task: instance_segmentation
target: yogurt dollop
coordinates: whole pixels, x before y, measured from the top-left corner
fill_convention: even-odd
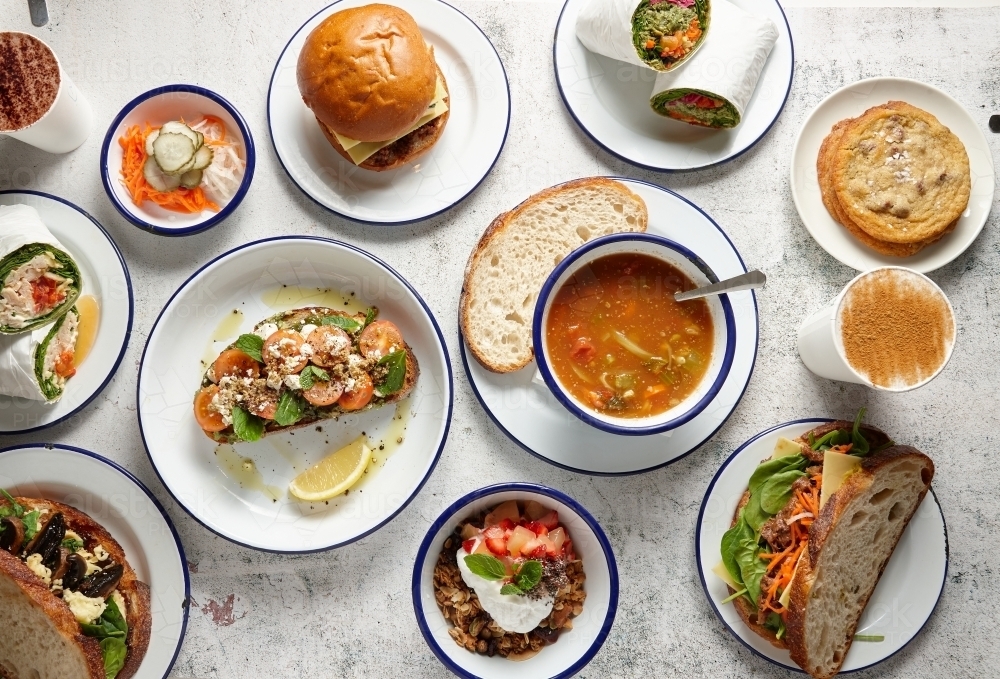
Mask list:
[[[458,565],[464,582],[477,593],[481,606],[504,631],[519,633],[528,633],[537,627],[551,612],[554,602],[553,597],[546,595],[537,599],[524,595],[500,595],[503,581],[492,581],[481,577],[472,572],[465,563],[465,557],[469,555],[464,548],[460,547],[456,556]]]

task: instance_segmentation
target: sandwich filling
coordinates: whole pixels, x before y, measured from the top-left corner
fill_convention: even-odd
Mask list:
[[[438,75],[434,96],[423,115],[412,125],[394,138],[385,141],[371,142],[363,142],[346,137],[331,129],[330,130],[355,164],[359,166],[380,150],[392,144],[441,116],[449,110],[447,101],[448,93],[440,76]]]
[[[79,314],[75,306],[56,322],[35,351],[35,372],[40,390],[48,403],[57,400],[63,393],[68,380],[76,374],[75,353],[79,332]]]
[[[811,528],[830,496],[838,490],[849,475],[860,468],[862,458],[893,442],[874,449],[861,430],[862,408],[851,429],[835,429],[817,439],[796,442],[781,437],[771,458],[762,462],[750,478],[747,497],[733,525],[723,536],[721,543],[722,562],[714,572],[730,586],[731,594],[723,603],[741,599],[750,607],[752,620],[781,640],[785,633],[791,587],[800,557],[809,544]]]
[[[660,93],[651,100],[652,108],[662,115],[691,124],[714,128],[733,128],[740,122],[740,114],[731,102],[708,91],[679,88]]]
[[[49,588],[50,592],[64,602],[79,624],[83,634],[98,640],[102,653],[107,679],[113,679],[124,666],[127,650],[125,640],[128,634],[127,607],[118,586],[125,570],[97,540],[84,538],[68,526],[64,514],[43,509],[28,509],[4,490],[0,490],[4,498],[0,507],[0,547],[21,560],[34,575]]]
[[[43,323],[44,319],[75,299],[78,289],[78,274],[72,260],[63,253],[43,244],[24,245],[9,255],[7,261],[0,263],[0,330],[7,332],[19,332]]]

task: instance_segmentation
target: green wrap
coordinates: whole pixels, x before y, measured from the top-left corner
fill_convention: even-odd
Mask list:
[[[74,305],[80,294],[82,281],[80,271],[74,260],[65,251],[46,243],[30,243],[22,246],[0,259],[0,288],[4,287],[10,273],[36,256],[47,252],[52,255],[61,266],[55,273],[72,280],[65,299],[50,311],[29,321],[22,327],[16,328],[0,324],[0,334],[20,334],[44,325],[62,316]]]

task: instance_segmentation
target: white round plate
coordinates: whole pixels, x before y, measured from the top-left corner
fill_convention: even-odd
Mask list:
[[[268,125],[278,159],[294,183],[317,203],[339,215],[355,221],[392,225],[427,219],[456,205],[478,186],[496,163],[507,136],[511,108],[508,78],[496,50],[478,26],[458,10],[439,0],[399,0],[392,3],[412,15],[433,50],[447,83],[450,99],[450,115],[443,134],[431,150],[413,162],[394,170],[377,172],[361,169],[339,155],[325,138],[311,110],[303,103],[296,81],[296,64],[307,35],[328,16],[344,9],[370,4],[370,0],[340,0],[319,11],[294,34],[277,61],[268,92]]]
[[[557,23],[554,40],[553,55],[557,85],[567,109],[584,132],[594,141],[614,156],[643,168],[656,171],[697,170],[720,164],[738,157],[765,136],[779,116],[790,91],[794,67],[794,54],[790,30],[782,9],[776,0],[729,0],[749,13],[770,18],[778,29],[778,39],[767,59],[756,88],[739,125],[731,130],[712,130],[670,119],[653,112],[649,102],[656,74],[652,69],[643,68],[590,52],[576,37],[576,22],[581,9],[591,0],[567,0]]]
[[[853,642],[840,673],[856,671],[872,666],[894,655],[915,637],[926,624],[942,593],[948,566],[948,542],[943,514],[932,489],[926,496],[904,532],[860,620],[857,634],[884,635],[884,642]],[[779,666],[801,672],[800,668],[789,658],[789,652],[775,647],[748,628],[732,605],[720,604],[729,594],[727,587],[711,570],[721,561],[720,544],[723,533],[729,528],[737,505],[746,489],[749,478],[760,462],[770,457],[779,436],[794,438],[822,423],[829,422],[829,418],[810,418],[781,424],[758,434],[739,447],[720,468],[706,492],[701,508],[696,529],[696,558],[702,585],[711,605],[727,629],[749,650]]]
[[[133,294],[129,275],[124,259],[110,235],[94,218],[72,203],[52,195],[33,191],[0,191],[0,205],[24,204],[35,208],[48,229],[66,248],[80,267],[83,283],[82,295],[94,295],[101,311],[98,332],[91,352],[74,377],[69,380],[62,398],[52,405],[26,399],[0,396],[0,433],[26,433],[55,425],[77,414],[91,402],[111,380],[124,357],[131,331],[133,318]]]
[[[152,328],[141,360],[137,398],[141,433],[154,469],[178,503],[208,529],[243,546],[274,552],[297,553],[319,551],[348,544],[378,529],[400,512],[419,491],[435,466],[445,443],[452,413],[452,375],[445,341],[432,314],[418,294],[397,272],[364,251],[340,242],[314,237],[281,237],[253,242],[225,253],[195,272],[171,297]],[[255,442],[219,447],[197,426],[191,405],[208,363],[233,340],[276,312],[315,305],[363,310],[370,305],[378,306],[380,317],[395,323],[412,349],[421,371],[413,392],[398,404],[320,422],[310,427],[274,434]],[[324,503],[302,503],[289,496],[287,486],[295,476],[364,433],[376,457],[366,476],[347,493]],[[242,462],[251,459],[257,472],[242,472]]]
[[[561,405],[546,387],[533,380],[536,369],[534,362],[514,373],[496,374],[483,368],[462,343],[462,360],[473,390],[483,407],[499,428],[529,453],[564,469],[593,475],[621,475],[647,472],[670,463],[692,452],[708,440],[724,423],[735,409],[745,390],[754,366],[758,343],[758,321],[756,301],[753,290],[728,294],[735,318],[736,349],[729,375],[717,395],[699,415],[683,425],[662,434],[645,436],[619,436],[601,431],[582,422]],[[689,201],[665,188],[637,180],[614,178],[642,197],[649,211],[648,233],[666,237],[686,247],[702,258],[720,280],[747,272],[739,254],[726,234],[706,213]]]
[[[995,187],[993,160],[985,135],[964,106],[943,91],[918,81],[899,78],[873,78],[850,84],[830,94],[806,117],[793,149],[791,168],[791,188],[796,207],[806,228],[823,249],[842,263],[859,271],[865,271],[888,265],[904,266],[925,273],[941,268],[962,254],[978,236],[985,224],[991,208]],[[970,201],[955,230],[913,256],[902,258],[885,256],[864,246],[831,217],[823,203],[817,177],[816,163],[820,146],[834,124],[845,118],[858,116],[866,110],[891,100],[902,100],[929,112],[960,138],[969,156],[972,185]]]
[[[188,621],[190,586],[184,551],[177,533],[166,512],[150,491],[128,471],[111,461],[86,450],[58,444],[29,444],[0,450],[0,487],[17,496],[45,498],[76,507],[100,523],[121,545],[139,580],[149,585],[151,594],[152,631],[148,648],[134,679],[163,679],[169,674],[180,649]]]

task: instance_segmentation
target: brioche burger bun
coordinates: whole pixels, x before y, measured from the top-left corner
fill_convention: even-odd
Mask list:
[[[413,17],[402,9],[386,4],[372,4],[337,12],[329,16],[308,35],[297,62],[297,83],[304,102],[313,112],[326,138],[341,155],[352,160],[335,135],[363,142],[395,141],[361,163],[360,167],[378,171],[390,169],[409,162],[431,148],[442,132],[448,117],[447,112],[402,137],[426,112],[434,98],[438,78],[446,85],[431,48],[425,41]]]

